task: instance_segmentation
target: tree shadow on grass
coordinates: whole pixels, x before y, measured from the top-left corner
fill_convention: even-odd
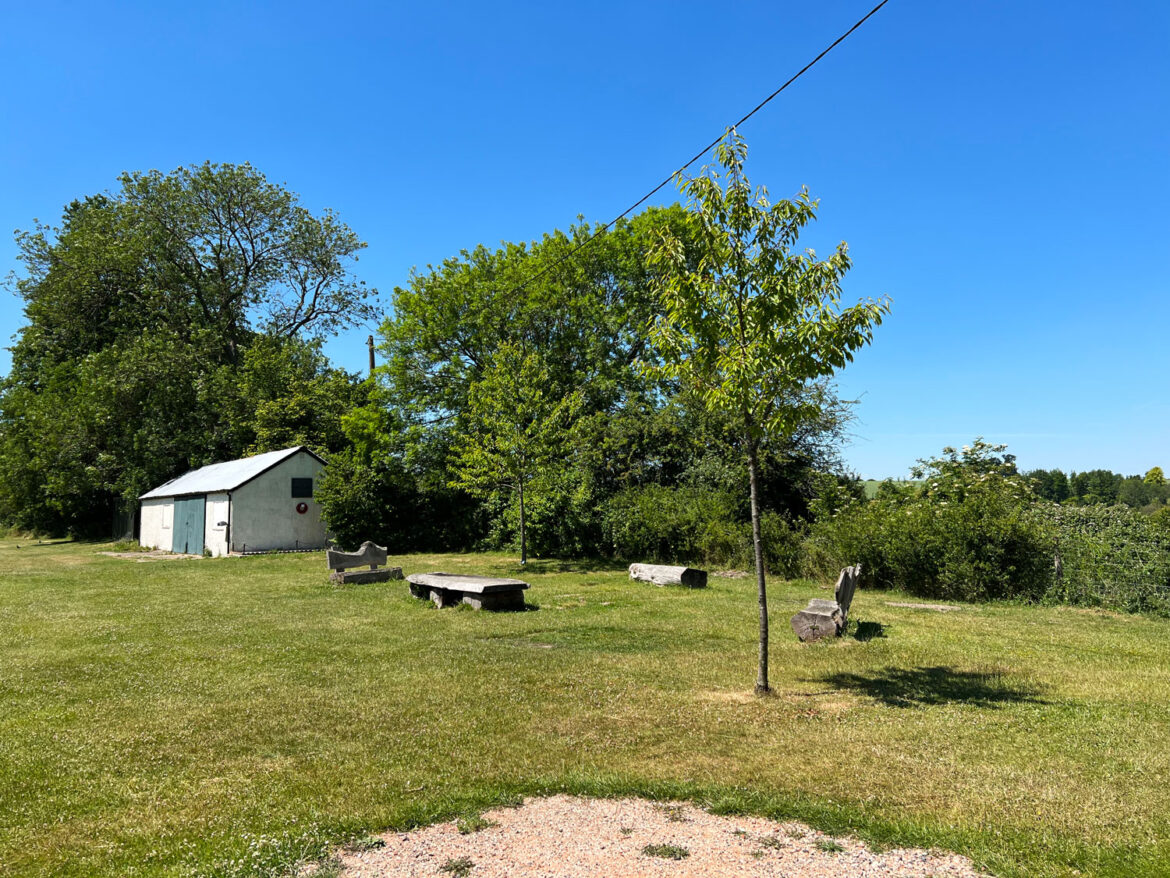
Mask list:
[[[590,558],[586,559],[529,559],[526,565],[521,566],[517,563],[510,563],[502,566],[516,573],[527,573],[531,575],[571,573],[594,573],[624,571],[628,570],[628,565],[611,559]]]
[[[1048,703],[1039,697],[1041,690],[1035,686],[997,671],[964,671],[944,666],[910,668],[889,667],[871,674],[841,673],[827,675],[818,680],[837,689],[850,690],[877,700],[888,706],[905,708],[959,703],[988,708],[995,708],[1005,704]]]
[[[886,635],[885,629],[882,623],[870,621],[859,621],[853,631],[853,637],[860,642],[867,642],[876,638],[884,638]]]

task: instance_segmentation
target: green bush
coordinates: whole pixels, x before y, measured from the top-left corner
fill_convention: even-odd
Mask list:
[[[606,554],[597,507],[591,484],[576,471],[554,471],[534,480],[525,495],[525,522],[528,553],[534,557],[597,557]],[[485,548],[519,550],[519,531],[520,521],[518,495],[510,491],[485,499],[483,509],[490,526],[483,544]]]
[[[448,551],[468,548],[482,538],[485,528],[481,507],[464,493],[446,488],[420,486],[411,473],[394,458],[386,458],[378,462],[366,462],[357,452],[348,451],[332,455],[316,487],[314,497],[321,505],[323,518],[333,539],[343,548],[352,549],[368,539],[388,547],[392,553],[422,550]]]
[[[713,566],[754,567],[751,525],[736,515],[742,505],[738,495],[694,486],[670,488],[652,484],[620,491],[605,504],[602,519],[602,537],[614,556],[623,559],[664,563],[687,563]],[[761,534],[765,551],[765,566],[771,574],[788,577],[798,575],[801,567],[803,534],[775,511],[765,511],[761,516]]]
[[[807,550],[809,572],[827,579],[847,564],[862,563],[864,582],[884,588],[901,588],[913,594],[941,599],[982,600],[1021,597],[1038,601],[1047,593],[1051,576],[1050,542],[1044,528],[1028,514],[1028,507],[1003,496],[995,487],[953,503],[938,504],[921,497],[890,501],[876,500],[855,506],[813,526]]]
[[[804,543],[805,533],[803,527],[792,524],[785,516],[767,509],[761,515],[761,535],[763,543],[765,567],[770,574],[789,579],[795,578],[801,575],[804,561]],[[751,532],[749,523],[745,526],[749,552],[751,548]]]
[[[914,476],[921,484],[905,488],[889,487],[868,503],[855,504],[813,525],[806,554],[809,572],[827,579],[847,564],[862,563],[864,582],[886,588],[899,588],[924,597],[966,600],[1017,598],[1039,600],[1047,594],[1051,579],[1050,534],[1029,512],[1034,499],[1009,455],[998,456],[1004,448],[977,441],[960,452],[944,448],[944,457],[922,462]]]
[[[864,583],[934,598],[972,600],[1015,598],[1170,614],[1170,532],[1163,519],[1148,517],[1125,506],[1066,506],[1040,499],[1017,473],[1010,455],[998,456],[1003,448],[978,441],[960,453],[947,448],[942,458],[924,462],[915,475],[922,484],[908,487],[884,486],[873,501],[849,506],[814,523],[805,545],[806,572],[828,579],[846,564],[862,563]],[[1058,555],[1062,565],[1058,576],[1054,562]]]
[[[671,488],[649,483],[645,486],[626,489],[612,496],[605,505],[602,517],[602,536],[612,554],[618,558],[667,563],[692,563],[733,554],[736,541],[730,496],[697,488]]]

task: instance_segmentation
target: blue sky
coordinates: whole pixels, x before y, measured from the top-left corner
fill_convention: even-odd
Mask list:
[[[5,231],[56,219],[68,200],[114,187],[118,173],[210,161],[248,162],[300,194],[309,209],[334,208],[369,244],[357,272],[386,295],[419,267],[478,244],[531,239],[576,219],[609,220],[790,76],[873,5],[835,0],[723,4],[627,2],[586,4],[372,3],[8,3],[0,43],[0,222]],[[868,349],[839,377],[843,394],[860,400],[846,461],[866,477],[902,476],[915,459],[979,436],[1009,444],[1023,467],[1106,468],[1132,473],[1170,464],[1167,331],[1170,326],[1170,5],[1161,0],[1092,4],[1075,0],[892,0],[872,20],[740,130],[750,145],[749,174],[780,197],[806,186],[822,201],[820,219],[804,242],[823,251],[847,239],[856,267],[846,280],[846,297],[892,296],[894,309]],[[364,326],[329,344],[334,361],[356,371],[365,363]],[[0,338],[22,325],[19,301],[0,293]],[[17,268],[14,244],[0,235],[0,275]]]

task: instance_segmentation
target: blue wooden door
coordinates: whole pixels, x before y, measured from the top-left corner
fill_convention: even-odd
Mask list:
[[[177,498],[174,502],[173,529],[173,540],[172,551],[180,553],[203,554],[205,495],[197,497]]]

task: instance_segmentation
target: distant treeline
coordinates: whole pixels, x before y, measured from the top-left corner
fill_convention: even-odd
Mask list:
[[[1071,505],[1123,505],[1151,514],[1165,507],[1170,496],[1170,488],[1160,467],[1153,467],[1143,476],[1134,475],[1128,476],[1102,469],[1066,474],[1060,469],[1038,469],[1025,473],[1037,495],[1052,502]]]

